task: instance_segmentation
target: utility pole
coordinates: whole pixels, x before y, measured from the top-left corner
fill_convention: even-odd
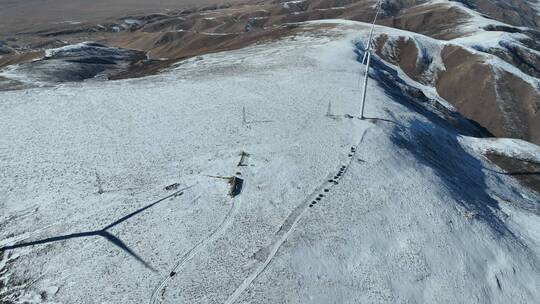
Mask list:
[[[331,117],[332,116],[332,112],[331,105],[332,107],[331,101],[329,101],[326,115],[327,117]]]
[[[360,119],[364,119],[364,111],[367,92],[367,87],[369,76],[369,72],[371,57],[371,45],[372,39],[375,23],[379,14],[381,8],[381,4],[382,0],[377,2],[376,12],[370,31],[367,43],[367,47],[365,49],[362,61],[362,64],[366,65],[365,69],[362,95],[361,108]]]

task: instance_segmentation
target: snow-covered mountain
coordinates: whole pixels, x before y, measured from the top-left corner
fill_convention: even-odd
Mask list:
[[[356,21],[330,20],[299,23],[286,36],[235,50],[198,56],[177,63],[168,71],[149,77],[104,82],[90,81],[0,93],[0,194],[0,217],[0,300],[9,303],[496,303],[535,303],[540,296],[540,195],[517,181],[511,172],[502,170],[488,159],[488,152],[540,164],[539,146],[518,140],[483,138],[487,130],[460,114],[440,93],[437,82],[450,67],[448,50],[471,54],[496,63],[500,71],[526,77],[461,40],[444,42],[427,36],[380,26],[376,27],[376,49],[368,87],[366,119],[359,119],[361,60],[370,25]],[[406,52],[424,54],[404,58]],[[301,2],[288,1],[288,8]]]
[[[435,88],[438,94],[468,118],[474,120],[495,136],[517,138],[540,144],[540,8],[536,0],[468,0],[454,1],[432,0],[384,0],[378,24],[403,31],[390,31],[383,28],[378,31],[379,55],[385,60],[401,67],[409,77]],[[273,0],[239,3],[192,6],[188,8],[158,13],[137,14],[106,19],[99,23],[72,20],[35,28],[29,27],[10,36],[10,47],[18,46],[18,50],[0,60],[0,88],[17,89],[28,87],[47,79],[54,82],[80,80],[96,77],[116,79],[144,76],[157,73],[180,61],[208,53],[234,49],[295,34],[298,22],[334,18],[371,22],[375,13],[376,1],[352,0],[325,0],[295,1]],[[144,51],[146,56],[131,56],[121,64],[107,65],[88,61],[73,63],[64,61],[47,60],[46,51],[67,45],[76,45],[89,40],[95,40],[117,52],[134,53],[130,49]]]

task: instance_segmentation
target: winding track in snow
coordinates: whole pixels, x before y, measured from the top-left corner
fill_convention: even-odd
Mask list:
[[[161,303],[160,294],[164,289],[168,282],[172,280],[175,275],[170,275],[174,272],[176,273],[185,266],[188,261],[189,261],[195,256],[207,245],[215,240],[217,236],[226,230],[230,225],[238,209],[238,205],[240,204],[240,195],[235,198],[231,199],[231,206],[227,214],[218,227],[213,231],[205,238],[200,241],[186,253],[178,260],[173,268],[169,271],[167,275],[157,286],[153,291],[149,303],[152,304],[156,304]]]
[[[322,193],[323,189],[330,189],[336,185],[335,183],[328,181],[335,175],[331,172],[322,184],[321,184],[300,203],[296,209],[291,213],[282,226],[282,228],[290,224],[289,229],[285,231],[279,239],[272,245],[271,250],[264,262],[257,267],[237,288],[223,304],[233,304],[245,291],[253,282],[267,267],[271,262],[283,244],[292,233],[299,222],[310,207],[310,202],[316,198],[318,193]],[[368,129],[363,130],[360,141],[351,148],[355,148],[350,152],[349,162],[345,164],[341,174],[336,180],[340,180],[348,170],[352,162],[355,157],[359,147],[363,141]],[[323,192],[327,194],[331,192]]]

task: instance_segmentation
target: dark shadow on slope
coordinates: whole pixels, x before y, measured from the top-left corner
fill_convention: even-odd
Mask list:
[[[485,129],[463,117],[460,113],[452,111],[424,95],[420,89],[411,86],[398,76],[398,71],[388,66],[376,56],[373,56],[370,77],[376,80],[381,87],[385,89],[385,93],[395,101],[426,118],[426,121],[414,120],[410,122],[410,126],[395,125],[392,129],[391,140],[397,147],[407,150],[421,163],[433,169],[457,203],[472,214],[478,219],[484,221],[498,233],[502,235],[512,233],[495,213],[499,209],[498,202],[487,193],[486,177],[483,171],[484,167],[481,161],[464,150],[458,141],[459,134],[470,136],[481,137],[492,136]],[[361,63],[363,53],[362,43],[358,43],[356,52]]]
[[[536,172],[529,172],[519,171],[521,172],[516,172],[500,173],[503,174],[512,176],[519,175],[539,175],[540,177],[540,171]]]
[[[170,198],[182,195],[184,190],[185,190],[191,187],[186,187],[154,202],[123,217],[100,230],[90,231],[83,232],[63,235],[44,239],[7,246],[0,248],[0,252],[26,247],[62,241],[78,238],[101,236],[127,253],[153,272],[157,271],[153,268],[132,250],[122,241],[120,239],[109,232],[107,230],[112,228],[134,216],[169,198]]]
[[[405,128],[405,126],[404,125],[400,123],[395,120],[382,118],[370,117],[364,116],[364,119],[372,122],[376,124],[380,122],[384,122],[393,124],[403,128]]]
[[[501,235],[508,234],[513,235],[495,213],[499,208],[498,202],[487,193],[486,177],[483,171],[484,167],[481,161],[465,151],[457,140],[458,134],[428,122],[419,120],[413,120],[408,129],[394,128],[391,135],[391,140],[397,147],[407,150],[422,164],[434,170],[435,173],[444,184],[444,188],[448,189],[455,201],[476,218],[485,222],[495,231]]]

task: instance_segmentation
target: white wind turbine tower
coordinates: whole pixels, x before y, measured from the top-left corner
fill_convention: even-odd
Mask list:
[[[375,23],[379,14],[381,7],[382,1],[379,0],[376,5],[376,13],[370,30],[369,37],[367,42],[367,46],[365,49],[362,61],[362,64],[366,65],[364,76],[363,88],[362,95],[361,109],[360,118],[364,120],[364,113],[365,103],[367,91],[367,87],[369,75],[369,71],[371,58],[371,47],[372,37],[374,29]]]

